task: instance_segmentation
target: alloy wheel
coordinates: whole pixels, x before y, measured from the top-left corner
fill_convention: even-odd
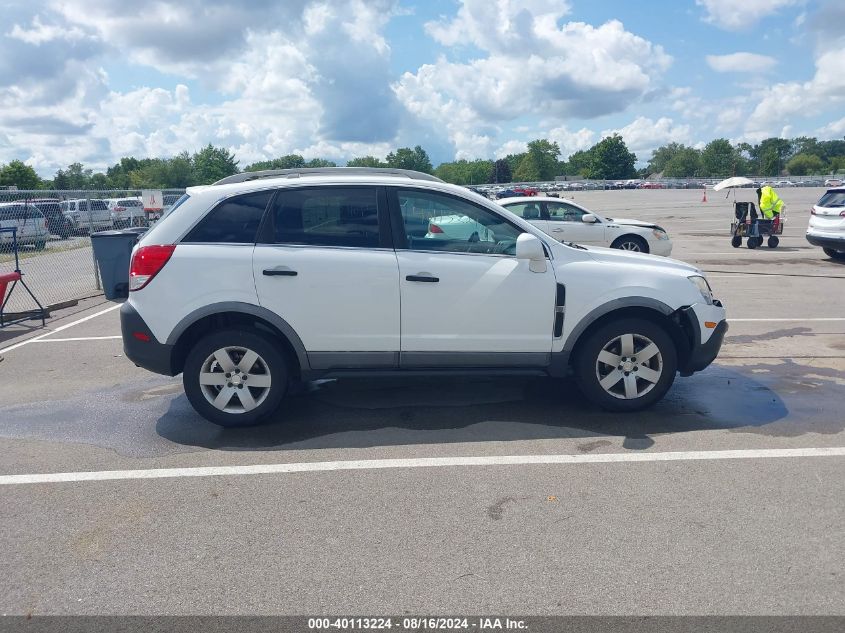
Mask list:
[[[602,389],[610,395],[619,399],[630,400],[642,397],[651,391],[659,381],[663,373],[663,360],[659,348],[652,340],[640,334],[627,333],[617,336],[604,345],[596,361],[596,376]]]
[[[199,381],[201,390],[207,401],[219,410],[235,414],[249,412],[262,404],[269,394],[272,382],[269,367],[262,357],[252,350],[244,347],[231,346],[218,349],[203,362],[200,370]]]
[[[638,242],[632,241],[625,241],[620,244],[619,249],[623,250],[638,252],[642,250]]]

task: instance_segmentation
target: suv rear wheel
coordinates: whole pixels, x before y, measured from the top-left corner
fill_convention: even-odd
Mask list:
[[[606,324],[591,333],[581,346],[575,362],[576,379],[586,397],[603,408],[614,411],[634,411],[647,407],[661,399],[672,385],[677,369],[677,352],[671,337],[657,324],[646,319],[624,318]]]
[[[283,355],[271,341],[261,335],[241,330],[226,330],[206,336],[196,343],[189,353],[183,371],[183,383],[187,397],[195,409],[210,422],[226,427],[248,426],[268,421],[278,409],[287,390],[289,372]]]

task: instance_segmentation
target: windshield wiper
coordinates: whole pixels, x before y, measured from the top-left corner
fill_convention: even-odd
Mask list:
[[[569,241],[567,242],[562,242],[563,244],[572,248],[578,249],[581,250],[588,250],[587,248],[579,244],[574,243],[574,242]]]

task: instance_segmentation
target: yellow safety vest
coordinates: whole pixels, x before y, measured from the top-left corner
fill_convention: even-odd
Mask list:
[[[764,186],[761,191],[760,204],[760,209],[765,219],[772,219],[776,213],[780,214],[783,209],[784,204],[771,186]]]

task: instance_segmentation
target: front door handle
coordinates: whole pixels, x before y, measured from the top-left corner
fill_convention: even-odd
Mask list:
[[[552,232],[562,232],[565,230],[561,228],[556,228],[552,230],[554,231]]]
[[[407,275],[406,278],[407,281],[417,282],[434,283],[439,282],[439,278],[430,274],[431,273],[422,272],[415,275]]]
[[[297,276],[297,271],[293,270],[286,266],[279,266],[272,268],[263,270],[263,275],[268,276]]]

